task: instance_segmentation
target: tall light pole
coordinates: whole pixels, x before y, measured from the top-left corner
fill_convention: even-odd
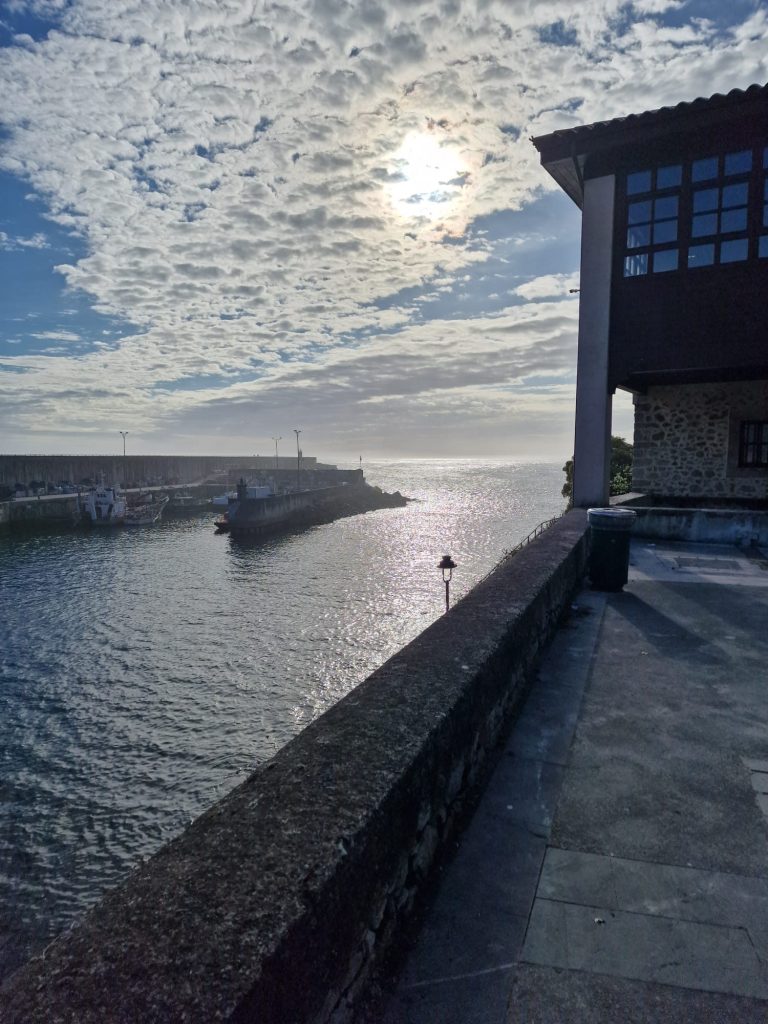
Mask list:
[[[300,490],[300,459],[299,436],[302,431],[299,429],[294,428],[294,433],[296,434],[297,446],[297,490]]]
[[[272,439],[275,443],[275,470],[278,470],[279,466],[278,455],[278,441],[282,440],[282,436],[276,437],[273,436]]]
[[[123,488],[126,489],[127,485],[126,457],[126,437],[129,432],[120,430],[119,433],[121,434],[123,442],[123,473],[124,477],[123,484]]]

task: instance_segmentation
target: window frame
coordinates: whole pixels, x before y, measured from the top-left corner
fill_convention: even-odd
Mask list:
[[[740,420],[739,424],[738,443],[738,460],[737,465],[739,469],[756,470],[763,470],[768,469],[768,420]],[[758,428],[758,435],[756,440],[750,440],[748,436],[751,428]],[[748,452],[751,448],[756,449],[756,458],[751,462],[748,458]],[[762,455],[761,449],[765,449],[765,456]]]

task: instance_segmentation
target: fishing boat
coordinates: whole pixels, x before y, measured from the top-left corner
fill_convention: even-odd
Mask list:
[[[126,502],[124,496],[118,494],[116,487],[102,484],[98,487],[93,488],[78,497],[78,505],[81,521],[88,525],[101,526],[115,526],[124,524],[126,512]]]
[[[167,509],[167,514],[180,515],[198,513],[210,509],[212,503],[210,499],[206,497],[185,492],[175,494],[171,499]]]
[[[169,500],[166,495],[157,501],[134,506],[127,509],[124,520],[126,526],[135,526],[152,525],[159,521],[165,508],[168,504]]]

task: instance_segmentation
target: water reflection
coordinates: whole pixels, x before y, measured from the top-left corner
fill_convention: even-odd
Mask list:
[[[151,853],[441,614],[444,594],[436,561],[449,550],[459,565],[452,584],[453,603],[534,525],[562,510],[560,467],[467,462],[406,463],[366,466],[369,481],[419,498],[406,509],[382,510],[254,544],[215,534],[208,520],[170,521],[152,529],[6,537],[0,542],[1,612],[8,638],[0,656],[0,756],[2,760],[0,850],[0,974],[78,916],[105,889],[115,884],[138,859]]]

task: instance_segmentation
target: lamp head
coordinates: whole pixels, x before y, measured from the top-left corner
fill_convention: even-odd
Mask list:
[[[454,562],[449,554],[445,554],[437,567],[442,570],[443,580],[446,582],[450,581],[452,574],[452,570],[457,567],[455,562]]]

